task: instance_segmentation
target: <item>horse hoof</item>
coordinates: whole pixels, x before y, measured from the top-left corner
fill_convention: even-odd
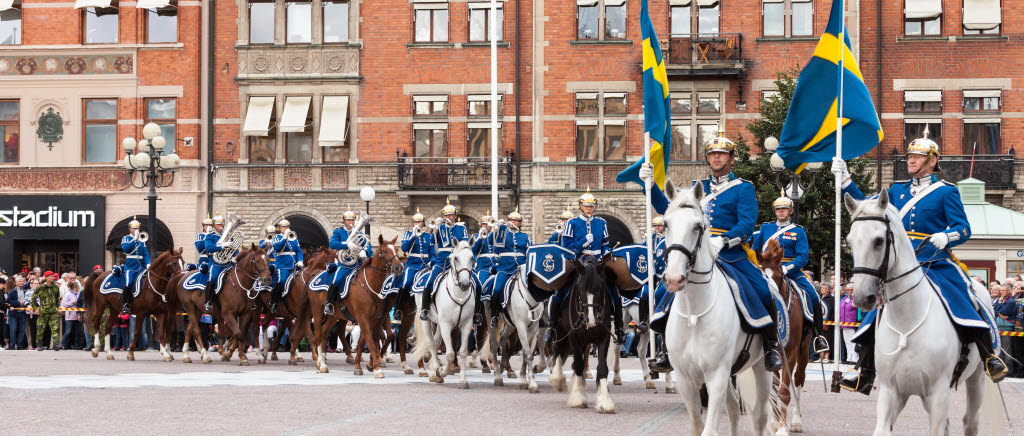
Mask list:
[[[363,374],[363,370],[358,368],[354,370],[353,374],[357,376],[362,376]]]
[[[115,358],[113,354],[108,354],[106,357],[107,360],[115,360]]]
[[[134,361],[135,359],[133,355],[132,354],[128,354],[130,355],[127,355],[127,360],[130,361]]]
[[[163,360],[165,362],[172,362],[173,360],[173,358],[169,357],[164,357]]]
[[[585,379],[593,379],[594,377],[591,371],[586,371],[585,374]]]
[[[789,434],[784,427],[780,428],[779,428],[775,434],[775,436],[789,436]]]
[[[517,374],[513,373],[515,372],[509,372],[511,373],[507,373],[507,377],[511,379],[515,379],[518,378]]]
[[[497,386],[503,386],[503,379],[499,378],[496,378],[494,381],[494,385]]]
[[[414,374],[414,371],[412,369],[406,368],[404,371],[405,374],[409,375]]]
[[[796,433],[801,433],[803,432],[802,428],[802,424],[798,422],[794,422],[790,427],[791,432]]]
[[[92,355],[93,358],[97,358],[99,353],[98,350],[95,349],[91,351]]]
[[[378,366],[381,368],[386,368],[387,366],[385,362],[380,360]]]
[[[226,362],[230,361],[230,357],[224,356],[222,354],[221,358],[222,356],[222,361]]]
[[[380,370],[376,370],[374,373],[374,377],[377,379],[381,379],[385,378],[384,372]]]
[[[622,384],[621,379],[620,377],[614,377],[612,383],[614,385],[620,385]]]
[[[486,374],[490,374],[491,373],[491,369],[489,367],[486,367],[482,368],[482,373]]]
[[[666,386],[665,393],[670,394],[672,394],[677,393],[677,389],[674,387],[667,387]]]
[[[469,367],[474,369],[479,368],[479,366],[475,361],[471,361],[469,365]]]
[[[519,385],[519,389],[522,390],[527,390],[528,388],[528,384],[524,383],[520,383]]]
[[[271,358],[272,361],[278,361],[279,359],[277,355],[272,355]]]
[[[460,381],[458,385],[458,389],[469,389],[469,385],[468,381]]]
[[[349,364],[354,364],[355,362],[354,358],[350,356],[346,358],[346,363]]]
[[[438,376],[434,375],[430,375],[428,379],[429,382],[438,382],[436,381],[440,378]]]
[[[296,357],[295,361],[296,360],[298,362],[304,362],[304,358],[300,357]]]
[[[389,356],[387,356],[384,360],[385,363],[393,363],[395,362],[393,358]]]
[[[614,403],[609,400],[607,402],[599,401],[596,407],[597,412],[604,414],[615,414],[616,412]]]
[[[546,368],[538,366],[535,365],[533,368],[533,373],[535,374],[539,374],[544,372]]]
[[[183,358],[183,363],[192,363],[192,361],[190,357],[187,357]]]
[[[202,360],[202,363],[207,364],[212,363],[212,359],[208,357],[204,357]]]
[[[297,364],[296,360],[294,360],[290,359],[288,362],[289,365],[297,365]]]
[[[420,371],[418,375],[420,376],[418,377],[428,377],[428,373],[425,371]]]
[[[646,384],[646,389],[656,389],[655,383],[652,381],[647,381]],[[618,384],[620,383],[615,383]]]
[[[538,393],[539,391],[539,387],[535,384],[529,386],[528,391],[531,393]]]
[[[248,360],[240,360],[239,365],[242,366],[249,366],[249,364]]]

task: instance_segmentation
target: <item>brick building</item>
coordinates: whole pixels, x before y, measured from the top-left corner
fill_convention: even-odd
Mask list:
[[[202,160],[200,83],[201,1],[144,0],[140,1],[82,0],[73,3],[41,0],[0,1],[0,134],[4,140],[0,166],[0,227],[0,267],[8,271],[39,266],[45,270],[89,272],[94,264],[110,265],[121,257],[119,240],[127,231],[127,222],[136,215],[148,222],[144,190],[133,188],[120,162],[124,155],[120,142],[127,136],[142,139],[142,126],[149,122],[158,122],[167,141],[166,150],[178,153],[182,164],[171,186],[159,190],[159,248],[191,245],[199,217],[205,214],[205,184]]]

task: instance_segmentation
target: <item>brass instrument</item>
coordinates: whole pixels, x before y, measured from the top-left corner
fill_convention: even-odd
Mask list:
[[[359,253],[365,251],[370,245],[370,241],[367,235],[363,233],[364,230],[373,219],[366,212],[361,212],[361,216],[357,220],[350,232],[347,241],[348,249],[339,251],[337,257],[339,262],[346,265],[354,265],[358,260]]]
[[[286,240],[289,241],[297,241],[297,235],[294,231],[290,230],[286,233]]]
[[[490,217],[487,222],[490,226],[494,227],[497,223],[497,221],[494,217]]]
[[[424,233],[422,226],[414,226],[412,232],[414,236],[414,237],[418,238],[420,236]]]
[[[148,241],[149,237],[148,233],[143,231],[141,231],[136,233],[134,237],[138,242],[145,243]]]
[[[273,243],[274,236],[273,234],[269,234],[265,237],[264,241],[266,244],[267,245],[272,245]]]
[[[555,232],[559,234],[561,234],[564,228],[564,226],[562,222],[561,221],[555,225]]]
[[[217,242],[218,246],[222,247],[220,251],[212,255],[214,262],[223,264],[232,261],[237,250],[243,244],[245,236],[243,232],[236,229],[245,223],[242,219],[228,212],[225,222],[222,235]]]

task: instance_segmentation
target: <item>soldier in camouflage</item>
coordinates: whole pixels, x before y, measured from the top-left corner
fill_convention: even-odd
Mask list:
[[[49,325],[54,352],[60,350],[59,327],[59,316],[58,311],[60,299],[60,295],[59,286],[53,281],[57,278],[57,274],[49,271],[43,274],[45,282],[32,293],[31,307],[39,311],[39,315],[37,319],[37,336],[36,340],[37,346],[40,351],[44,349],[45,342],[42,336]]]

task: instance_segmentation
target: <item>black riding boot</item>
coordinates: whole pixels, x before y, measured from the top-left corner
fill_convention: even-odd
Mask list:
[[[283,283],[277,283],[273,288],[271,292],[271,296],[269,306],[270,311],[273,313],[278,312],[276,307],[277,303],[281,301],[284,287]]]
[[[639,303],[639,321],[637,327],[637,334],[644,334],[649,331],[648,327],[649,317],[649,299],[641,297]]]
[[[484,325],[484,305],[481,298],[480,292],[475,292],[475,303],[473,319],[473,325],[478,327]]]
[[[765,328],[761,329],[761,334],[763,342],[764,354],[764,359],[765,369],[769,371],[779,371],[784,367],[778,347],[779,342],[778,337],[778,330],[774,324]]]
[[[403,319],[403,309],[406,297],[408,295],[409,291],[405,289],[399,289],[398,295],[396,297],[393,314],[393,319],[400,321]]]
[[[625,335],[623,327],[622,300],[617,288],[614,286],[610,286],[609,289],[611,294],[612,306],[614,310],[614,317],[613,321],[615,338],[615,343],[620,345],[625,342]]]
[[[838,386],[848,390],[861,393],[865,395],[869,395],[876,375],[875,370],[874,347],[874,325],[872,325],[871,330],[863,333],[857,340],[861,343],[856,346],[859,355],[858,361],[853,371],[848,371],[837,384],[834,380],[832,388],[833,392],[838,392]],[[839,359],[840,357],[837,351],[835,358]]]
[[[1007,374],[1008,370],[1003,361],[995,352],[993,348],[987,331],[979,329],[971,329],[970,337],[977,347],[985,368],[986,372],[993,382],[997,383],[1003,380]]]
[[[490,325],[491,328],[497,328],[501,309],[500,298],[498,295],[492,295],[490,302],[490,308],[491,312]]]
[[[205,304],[204,309],[207,312],[211,311],[213,307],[213,302],[215,294],[214,291],[215,286],[215,282],[208,282],[204,291],[205,300]]]
[[[334,314],[334,302],[338,299],[339,293],[338,287],[333,283],[329,287],[327,293],[327,297],[325,303],[324,310],[324,314],[329,316]]]
[[[429,320],[429,312],[431,304],[432,296],[429,288],[422,290],[422,307],[420,311],[419,318],[424,321]]]
[[[823,335],[823,321],[822,310],[819,304],[814,306],[813,323],[813,330],[814,338],[812,341],[812,348],[815,354],[822,353],[828,351],[828,344],[825,337]]]

